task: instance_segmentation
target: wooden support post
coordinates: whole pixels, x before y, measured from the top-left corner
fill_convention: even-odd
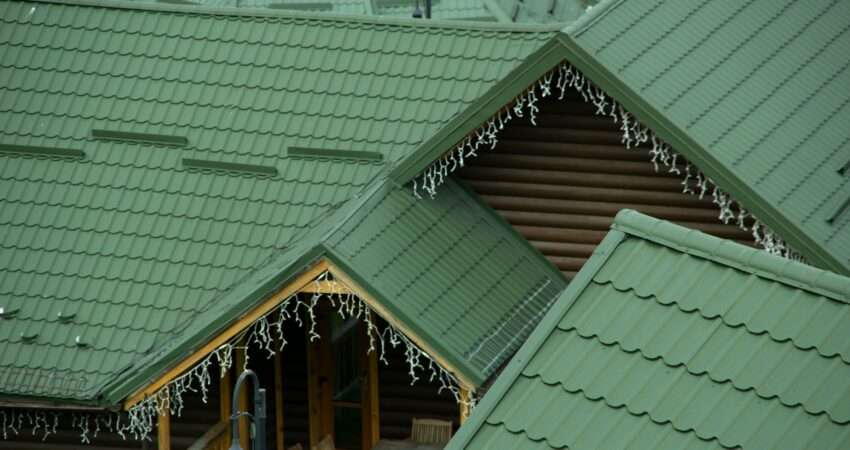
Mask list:
[[[461,402],[459,406],[459,420],[461,426],[468,419],[470,412],[470,404],[471,396],[470,391],[464,388],[460,388],[460,396]]]
[[[327,302],[320,302],[317,315],[317,331],[321,338],[316,341],[321,349],[320,356],[320,373],[319,373],[321,405],[321,434],[320,439],[328,435],[333,435],[335,430],[334,423],[334,414],[333,397],[334,393],[332,336],[331,329],[330,317],[332,313]]]
[[[275,406],[275,418],[276,446],[276,450],[284,450],[284,433],[283,378],[283,366],[282,355],[279,350],[274,357],[274,373],[275,379],[274,384]]]
[[[306,327],[305,326],[307,360],[308,364],[308,394],[309,446],[317,446],[322,437],[321,427],[320,370],[319,364],[320,350],[318,343],[314,342],[310,342]]]
[[[361,368],[363,375],[363,387],[361,390],[362,413],[363,417],[362,438],[362,448],[365,450],[370,450],[377,444],[380,439],[380,421],[379,402],[378,379],[378,362],[377,349],[367,354],[369,343],[368,330],[366,324],[361,324],[360,344],[358,349],[361,353]],[[374,322],[375,318],[373,315],[372,319]]]
[[[326,435],[334,433],[333,386],[331,339],[328,305],[324,302],[319,302],[316,308],[316,330],[320,338],[312,342],[307,342],[308,372],[308,386],[309,432],[311,446],[317,446]]]
[[[249,419],[246,417],[241,417],[238,423],[238,427],[240,444],[244,450],[251,448],[250,432],[251,428]],[[238,410],[244,412],[250,412],[249,392],[252,386],[248,385],[244,385],[238,394]],[[234,360],[235,370],[234,384],[243,370],[245,363],[245,352],[248,349],[239,348],[234,349],[235,356]],[[238,347],[247,347],[244,338],[238,342]]]
[[[158,450],[171,450],[170,419],[170,412],[168,406],[162,411],[161,411],[158,417],[158,428],[157,445]]]
[[[230,418],[232,405],[233,373],[232,367],[225,370],[219,382],[219,391],[220,421],[226,422],[226,428],[220,440],[221,444],[221,450],[225,450],[229,447],[232,438],[231,431]]]

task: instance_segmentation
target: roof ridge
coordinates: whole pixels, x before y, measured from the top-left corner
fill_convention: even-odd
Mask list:
[[[561,29],[562,33],[578,36],[595,24],[599,20],[622,3],[625,0],[603,0],[595,5],[590,5],[580,17]]]
[[[52,4],[125,10],[232,17],[278,18],[311,21],[322,21],[348,23],[361,23],[365,24],[417,28],[450,29],[465,31],[499,31],[523,33],[551,32],[560,30],[564,24],[537,24],[493,23],[465,20],[431,20],[335,13],[322,13],[296,10],[261,8],[242,8],[199,6],[174,3],[148,3],[125,0],[5,0],[11,2]]]
[[[713,236],[625,208],[617,214],[612,225],[613,229],[695,256],[710,260],[754,275],[824,296],[843,303],[850,304],[850,278],[825,270],[770,254],[763,250],[754,249],[735,242]]]

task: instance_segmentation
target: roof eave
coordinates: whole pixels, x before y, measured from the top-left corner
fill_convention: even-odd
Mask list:
[[[102,393],[105,404],[118,404],[133,393],[137,392],[167,372],[225,329],[235,321],[250,311],[261,302],[273,295],[300,273],[304,272],[324,255],[328,250],[320,243],[305,252],[281,274],[277,274],[267,268],[269,273],[261,273],[259,283],[253,283],[254,287],[244,294],[235,289],[228,294],[240,300],[233,300],[233,305],[223,314],[218,315],[219,319],[208,324],[198,333],[193,334],[174,346],[164,354],[155,354],[139,361],[135,372],[128,371],[129,375],[118,379],[104,387]],[[249,286],[249,283],[241,283],[239,287]]]
[[[612,73],[600,64],[567,33],[574,27],[567,27],[565,32],[560,32],[441,130],[417,149],[412,155],[392,169],[391,177],[396,183],[405,184],[493,116],[508,103],[563,60],[568,61],[669,145],[695,165],[719,186],[747,208],[750,212],[814,265],[845,275],[850,275],[850,262],[843,262],[822,245],[810,237],[799,224],[795,223],[756,192],[715,157],[665,116],[651,106]],[[603,8],[597,14],[603,15],[609,8]],[[617,4],[614,0],[606,5]]]
[[[356,289],[373,298],[393,316],[383,318],[396,326],[400,323],[415,336],[414,341],[417,345],[430,347],[434,354],[429,356],[445,360],[449,369],[455,371],[454,375],[459,379],[466,389],[478,389],[486,380],[484,375],[467,364],[445,346],[440,343],[442,341],[421,327],[417,326],[416,322],[399,309],[380,292],[374,289],[370,289],[370,283],[360,276],[358,272],[333,250],[329,250],[326,257],[357,284]]]
[[[451,149],[471,132],[479,127],[522,92],[565,58],[564,48],[556,34],[546,44],[526,58],[526,60],[462,112],[454,118],[443,128],[422,144],[407,158],[399,162],[391,171],[390,178],[399,184],[406,184],[433,161]]]
[[[763,223],[769,227],[812,263],[826,269],[846,275],[850,275],[850,265],[843,263],[825,248],[814,240],[797,224],[793,222],[756,192],[717,159],[709,150],[702,147],[683,130],[677,127],[663,114],[656,110],[612,73],[598,63],[567,34],[561,33],[558,38],[566,49],[570,56],[570,62],[592,81],[668,144],[695,165],[717,185],[730,194],[750,211]]]

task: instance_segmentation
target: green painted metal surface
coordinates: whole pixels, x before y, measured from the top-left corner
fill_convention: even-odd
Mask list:
[[[446,185],[445,193],[432,200],[416,200],[405,187],[380,192],[357,210],[326,242],[334,255],[357,279],[407,323],[415,326],[424,339],[457,367],[474,383],[481,385],[515,352],[566,284],[560,272],[544,258],[473,193],[451,181]]]
[[[306,228],[311,221],[344,203],[374,180],[385,164],[345,157],[311,158],[286,156],[289,147],[381,153],[385,162],[403,157],[550,36],[552,32],[514,27],[478,27],[322,17],[286,12],[224,13],[170,5],[82,4],[0,1],[0,145],[82,150],[83,160],[0,152],[0,308],[19,312],[0,321],[0,391],[5,396],[45,397],[62,401],[101,402],[106,389],[138,371],[138,363],[180,341],[192,318],[202,314]],[[92,129],[186,138],[186,146],[95,139]],[[183,159],[215,161],[233,167],[272,167],[278,175],[185,169]],[[76,314],[70,321],[59,321],[59,314]]]
[[[499,378],[446,450],[498,448],[642,449],[719,448],[766,449],[845,449],[850,438],[850,284],[849,279],[629,211],[618,214],[613,229]]]
[[[570,32],[573,38],[608,74],[645,104],[646,113],[662,116],[647,121],[669,129],[674,146],[686,154],[703,153],[705,166],[717,166],[719,183],[753,210],[765,222],[819,266],[850,275],[850,210],[831,222],[827,221],[850,196],[850,178],[838,171],[850,158],[850,129],[843,124],[850,107],[850,64],[846,56],[850,50],[850,4],[842,1],[820,1],[810,5],[792,1],[758,0],[731,5],[714,2],[613,1],[591,22]]]
[[[294,236],[284,249],[271,255],[187,324],[183,332],[134,365],[135,372],[117,380],[102,393],[111,401],[119,401],[143,381],[181,360],[227,325],[233,317],[238,317],[275,292],[321,257],[330,259],[430,347],[465,379],[480,386],[517,350],[567,284],[561,273],[473,194],[450,180],[444,194],[433,200],[417,200],[405,189],[385,180],[379,180],[364,192],[341,207],[328,211],[310,223],[309,228]]]
[[[703,172],[814,265],[850,276],[850,175],[841,169],[850,161],[850,129],[841,122],[850,104],[850,64],[845,56],[850,50],[848,18],[850,3],[830,0],[811,5],[790,1],[758,0],[736,4],[734,8],[718,2],[683,2],[607,0],[593,7],[481,97],[447,126],[432,135],[413,155],[399,162],[393,173],[401,182],[410,180],[563,60],[567,60]]]

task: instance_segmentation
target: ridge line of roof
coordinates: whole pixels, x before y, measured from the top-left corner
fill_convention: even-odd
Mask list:
[[[323,245],[357,214],[363,207],[367,203],[388,184],[389,180],[386,168],[377,175],[375,179],[366,184],[360,191],[356,192],[353,196],[341,203],[337,209],[324,217],[329,218],[338,213],[342,215],[341,219],[334,224],[324,233],[317,238],[318,242]],[[301,238],[309,234],[310,232],[302,234]],[[320,215],[317,219],[323,217]]]
[[[593,6],[582,14],[577,19],[561,29],[561,32],[572,35],[577,37],[592,26],[599,20],[622,4],[624,0],[602,0],[601,2]]]
[[[716,262],[753,275],[828,297],[841,303],[850,304],[850,279],[835,273],[799,262],[772,255],[762,250],[752,248],[649,216],[630,209],[623,209],[616,216],[611,228],[687,254]]]
[[[398,27],[444,29],[468,31],[480,31],[524,33],[552,32],[560,30],[564,24],[553,25],[502,23],[491,23],[462,20],[427,20],[377,16],[336,14],[293,10],[261,8],[237,8],[197,6],[168,3],[144,3],[125,0],[4,0],[17,3],[39,3],[49,5],[53,4],[110,9],[185,14],[201,16],[275,18],[314,21],[357,23]]]

